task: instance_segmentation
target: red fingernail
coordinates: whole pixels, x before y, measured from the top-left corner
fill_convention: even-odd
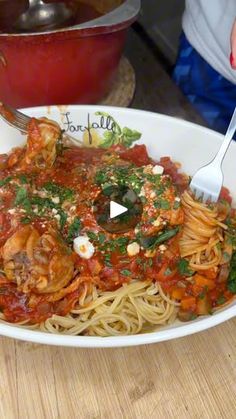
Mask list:
[[[232,68],[235,69],[236,69],[236,63],[232,53],[231,51],[230,58],[230,63]]]

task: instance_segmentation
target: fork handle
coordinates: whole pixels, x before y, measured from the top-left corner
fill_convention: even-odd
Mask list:
[[[225,135],[225,137],[219,150],[213,161],[220,166],[221,166],[222,162],[230,144],[233,136],[235,132],[236,128],[236,108],[235,108],[229,125],[227,131]]]

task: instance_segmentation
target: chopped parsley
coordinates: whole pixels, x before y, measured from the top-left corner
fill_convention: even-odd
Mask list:
[[[164,186],[160,184],[158,187],[158,188],[155,189],[155,192],[157,196],[161,195],[164,191],[165,190]]]
[[[19,177],[20,183],[23,184],[27,184],[28,182],[27,176],[24,174],[20,174]]]
[[[183,276],[192,276],[194,273],[194,271],[189,268],[189,263],[186,259],[180,258],[177,264],[177,266],[178,272]]]
[[[199,298],[199,299],[203,300],[205,298],[208,291],[208,286],[204,286],[203,289],[198,296]]]
[[[76,217],[72,223],[69,227],[68,230],[67,241],[68,243],[72,243],[75,237],[77,237],[80,231],[81,227],[81,222],[80,218]]]
[[[110,165],[112,166],[107,166],[97,171],[95,178],[95,183],[102,187],[105,194],[110,195],[111,188],[115,186],[128,187],[138,193],[140,192],[145,180],[143,174],[140,170],[140,168],[136,168],[131,164],[128,166],[118,166]]]
[[[38,208],[39,213],[41,214],[44,212],[45,208],[51,209],[56,208],[56,209],[61,208],[50,199],[48,198],[43,198],[37,195],[33,195],[31,198],[31,203],[32,205],[36,205]]]
[[[164,273],[164,276],[168,276],[172,274],[172,270],[168,267],[167,267]]]
[[[58,196],[60,200],[61,203],[68,200],[70,201],[72,200],[74,196],[74,192],[72,189],[65,187],[59,185],[53,182],[48,182],[43,185],[43,189],[44,189],[48,192],[53,196]]]
[[[141,196],[140,199],[143,204],[147,203],[148,201],[146,197],[145,196]]]
[[[24,224],[30,223],[33,217],[37,215],[41,216],[45,215],[46,211],[48,210],[56,209],[57,213],[60,217],[59,219],[60,229],[62,230],[66,224],[67,218],[67,214],[63,210],[59,204],[55,204],[50,198],[43,198],[37,195],[29,195],[26,187],[19,187],[17,186],[16,190],[16,194],[14,202],[14,205],[22,207],[26,211],[26,216],[21,219],[21,222]],[[33,206],[36,206],[37,212],[34,211]]]
[[[15,199],[14,204],[15,206],[19,206],[18,205],[23,207],[27,213],[29,213],[33,210],[32,209],[31,203],[29,198],[27,189],[24,187],[18,187],[17,190]]]
[[[226,301],[226,299],[224,295],[222,294],[223,295],[219,296],[216,302],[217,302],[217,305],[221,305],[225,303]]]
[[[136,258],[136,262],[138,265],[142,265],[143,261],[143,259],[139,257]]]
[[[18,189],[16,195],[14,204],[17,205],[22,204],[25,200],[26,199],[28,198],[28,193],[26,188],[22,187]]]
[[[99,233],[98,236],[98,240],[100,244],[103,244],[105,242],[106,238],[105,234],[101,233]]]
[[[64,227],[67,221],[67,215],[62,209],[58,209],[58,213],[60,216],[60,229],[62,230]]]
[[[159,201],[155,201],[153,204],[155,208],[160,208],[160,204]]]
[[[88,236],[90,240],[94,241],[98,241],[97,240],[98,237],[96,233],[89,231],[87,232],[87,236]]]
[[[125,254],[126,253],[126,249],[129,239],[126,237],[120,237],[118,238],[113,241],[113,246],[118,249],[121,254]]]
[[[160,203],[160,208],[162,209],[169,210],[170,208],[170,203],[166,200],[161,200]]]
[[[9,176],[4,179],[0,180],[0,187],[7,185],[13,178],[12,176]]]
[[[32,219],[29,217],[25,217],[21,218],[21,223],[23,224],[27,224],[31,223]]]
[[[173,207],[174,210],[178,209],[180,206],[180,201],[175,201]]]
[[[153,259],[151,258],[147,258],[143,259],[139,257],[136,260],[137,265],[139,265],[139,269],[140,269],[144,272],[148,269],[152,267],[153,265]]]
[[[169,210],[171,208],[170,204],[167,200],[161,199],[154,202],[154,207],[157,208],[163,209],[165,210]]]
[[[229,291],[233,294],[236,294],[236,252],[234,252],[231,259],[230,270],[227,282],[227,287]]]
[[[129,270],[127,269],[123,269],[119,272],[124,276],[131,276],[132,274],[133,273]]]
[[[146,261],[147,266],[152,267],[153,265],[153,259],[152,258],[148,258],[147,263]]]
[[[104,170],[100,170],[96,173],[95,178],[95,183],[99,185],[105,184],[105,183],[109,181],[109,177],[106,172],[102,171]]]
[[[114,186],[112,185],[107,185],[109,186],[105,186],[103,189],[103,194],[106,196],[111,196],[114,191]]]
[[[110,254],[106,254],[104,257],[104,262],[107,267],[112,267],[111,259],[111,255]]]
[[[111,240],[106,240],[106,238],[105,234],[101,233],[95,233],[91,231],[87,231],[86,233],[90,240],[91,240],[96,243],[97,246],[99,246],[99,250],[106,255],[105,258],[106,258],[108,253],[111,253],[117,251],[121,254],[123,255],[127,253],[127,245],[129,241],[130,240],[126,237],[121,237]]]

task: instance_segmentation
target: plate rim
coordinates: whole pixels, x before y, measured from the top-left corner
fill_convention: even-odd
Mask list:
[[[92,348],[114,348],[136,346],[166,341],[191,335],[208,329],[218,325],[236,316],[236,302],[234,300],[229,307],[223,308],[211,316],[207,316],[188,323],[179,324],[170,329],[158,330],[153,332],[142,334],[106,337],[62,335],[48,333],[37,330],[25,329],[24,326],[18,326],[4,322],[0,322],[0,335],[33,343],[56,346],[69,347]],[[56,110],[61,113],[60,108],[68,108],[72,110],[88,110],[95,112],[96,110],[113,111],[123,114],[143,115],[154,118],[160,118],[170,122],[185,126],[191,127],[200,132],[205,132],[210,134],[210,138],[217,138],[221,143],[223,139],[223,135],[207,127],[186,120],[179,117],[171,116],[156,112],[130,108],[126,108],[104,105],[54,105],[52,106],[43,106],[24,108],[20,110],[27,113],[44,110],[44,115],[46,110],[46,116],[50,117],[50,111]],[[233,141],[231,144],[236,150],[236,145]]]

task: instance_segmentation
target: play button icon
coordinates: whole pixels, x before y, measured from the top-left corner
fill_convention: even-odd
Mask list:
[[[128,211],[128,208],[124,207],[124,206],[117,203],[118,202],[110,201],[110,219],[112,219],[122,214],[123,214]]]
[[[127,232],[135,227],[140,222],[143,208],[141,200],[133,190],[125,186],[121,187],[110,185],[106,188],[105,188],[96,199],[93,204],[93,212],[97,222],[102,228],[111,233],[120,233]]]

